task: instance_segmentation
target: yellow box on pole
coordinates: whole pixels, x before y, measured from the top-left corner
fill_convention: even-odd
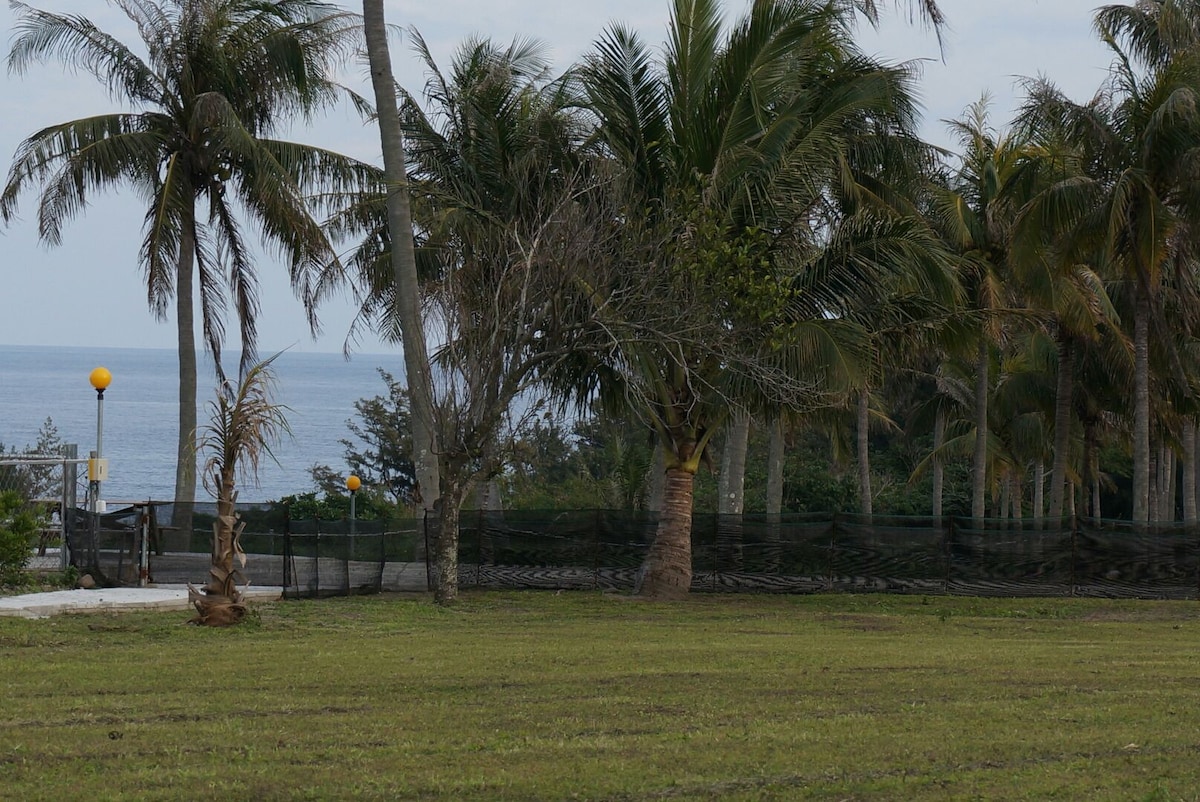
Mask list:
[[[88,460],[88,480],[94,482],[103,482],[108,481],[109,465],[109,460],[106,458],[92,458]]]

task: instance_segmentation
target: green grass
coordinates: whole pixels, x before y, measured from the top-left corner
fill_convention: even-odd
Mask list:
[[[1195,603],[827,596],[803,597],[698,596],[680,604],[651,604],[596,593],[471,593],[454,609],[442,610],[419,598],[359,598],[264,605],[239,629],[211,630],[183,626],[183,613],[72,616],[39,621],[0,618],[0,798],[26,800],[89,799],[770,800],[1200,800],[1200,610]]]

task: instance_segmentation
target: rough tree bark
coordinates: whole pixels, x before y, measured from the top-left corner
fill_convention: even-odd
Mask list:
[[[870,392],[868,388],[864,388],[859,395],[857,407],[856,445],[857,453],[860,502],[860,512],[864,515],[873,515],[873,502],[870,472],[869,435],[869,410]]]
[[[722,464],[719,482],[718,514],[726,515],[741,515],[744,511],[745,479],[745,469],[751,421],[747,414],[739,413],[730,420],[722,453]]]
[[[690,590],[692,575],[691,550],[691,530],[695,471],[685,467],[674,466],[666,468],[664,504],[653,543],[639,570],[634,590],[635,594],[647,598],[667,600],[685,598]]]
[[[410,200],[406,168],[406,157],[388,45],[383,0],[363,0],[364,33],[376,107],[385,178],[388,187],[387,212],[391,244],[391,256],[402,341],[406,383],[409,393],[416,494],[426,516],[435,515],[448,505],[440,501],[441,491],[439,474],[437,425],[434,410],[431,376],[421,309],[420,290],[414,251]],[[443,520],[439,528],[439,543],[434,546],[435,555],[457,550],[458,536],[457,525],[450,526]],[[453,581],[455,587],[452,593],[435,587],[441,598],[452,598],[457,592],[457,560],[453,572],[434,570],[438,582]],[[449,539],[453,543],[441,544],[442,539]]]
[[[983,342],[979,344],[976,365],[975,408],[976,434],[975,438],[972,467],[972,517],[977,524],[983,520],[986,514],[986,482],[988,426],[989,359],[987,344]]]
[[[176,276],[176,295],[179,387],[178,396],[178,431],[176,473],[172,526],[190,533],[196,492],[197,368],[193,299],[195,244],[194,219],[184,223],[180,240]]]
[[[1189,525],[1195,524],[1197,519],[1196,473],[1196,426],[1194,421],[1188,420],[1184,422],[1182,431],[1183,459],[1182,496],[1184,522]]]
[[[932,514],[935,519],[940,519],[943,514],[944,476],[944,464],[939,452],[945,442],[946,420],[945,410],[939,407],[936,412],[934,425],[933,442],[934,455],[932,467]]]
[[[1134,320],[1135,325],[1134,344],[1135,370],[1133,448],[1133,502],[1132,519],[1135,524],[1148,523],[1151,514],[1150,497],[1151,461],[1150,442],[1149,363],[1148,343],[1150,306],[1147,291],[1139,285]]]
[[[1053,462],[1051,476],[1050,510],[1049,516],[1055,527],[1061,520],[1063,511],[1070,437],[1071,400],[1073,389],[1073,352],[1070,340],[1060,332],[1057,345],[1057,380],[1054,427]]]
[[[785,443],[783,427],[781,418],[777,415],[770,424],[768,448],[766,501],[766,511],[768,515],[780,515],[782,510],[782,502],[784,485],[783,478],[783,472],[785,457]]]
[[[413,433],[413,459],[416,471],[417,489],[423,508],[428,512],[434,509],[440,494],[436,430],[430,369],[421,310],[420,293],[413,244],[413,233],[403,137],[399,116],[382,0],[363,0],[364,30],[380,135],[385,177],[388,188],[387,204],[392,263],[403,347],[406,383],[409,393]]]

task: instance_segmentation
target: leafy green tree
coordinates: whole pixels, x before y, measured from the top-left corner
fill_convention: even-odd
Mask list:
[[[353,403],[357,416],[346,423],[354,439],[341,439],[349,472],[358,476],[366,489],[384,492],[393,505],[415,506],[416,475],[412,457],[412,426],[408,390],[389,373],[381,368],[378,372],[387,389],[386,394],[360,399]],[[327,466],[313,466],[314,480],[327,491],[340,493],[344,488],[345,475],[337,473]]]
[[[495,476],[514,438],[540,410],[513,408],[547,363],[569,358],[573,350],[557,334],[573,322],[562,302],[578,290],[573,264],[605,254],[603,245],[590,246],[610,228],[612,217],[587,217],[578,197],[596,182],[581,155],[588,136],[567,81],[551,80],[542,45],[520,40],[505,48],[483,38],[465,41],[444,73],[416,33],[415,44],[429,68],[424,105],[406,92],[400,112],[412,162],[409,181],[420,240],[416,256],[425,262],[423,299],[438,327],[431,337],[440,493],[434,577],[437,601],[451,602],[457,593],[457,514],[477,483]],[[399,238],[381,223],[377,199],[359,197],[351,208],[331,221],[335,230],[362,240],[350,263],[363,271],[361,284],[371,289],[362,313],[387,336],[406,336],[395,323],[404,319],[402,292],[377,269]]]
[[[38,518],[27,500],[16,490],[5,490],[0,493],[0,584],[15,584],[19,582],[30,556],[38,525]]]
[[[7,66],[16,73],[53,58],[92,75],[116,101],[133,110],[68,121],[42,129],[24,141],[16,153],[0,201],[0,219],[14,221],[19,197],[26,189],[39,188],[38,233],[44,242],[58,244],[63,227],[101,194],[123,185],[136,191],[146,204],[140,255],[152,314],[164,320],[174,299],[179,357],[179,411],[176,510],[187,510],[195,498],[196,360],[193,286],[198,286],[203,339],[220,371],[226,309],[231,306],[238,325],[244,370],[255,360],[258,280],[241,219],[248,219],[288,261],[293,289],[306,305],[315,330],[321,271],[337,258],[319,225],[312,219],[304,196],[307,190],[368,180],[366,167],[334,153],[269,137],[299,116],[308,117],[343,95],[331,69],[356,48],[362,31],[355,17],[317,0],[113,0],[135,25],[145,57],[81,16],[56,14],[13,1],[17,19]]]
[[[61,467],[50,464],[29,464],[25,465],[0,465],[0,490],[15,490],[28,499],[56,499],[62,494]],[[13,448],[6,450],[4,444],[0,442],[0,458],[9,455],[36,455],[49,457],[62,456],[64,444],[52,419],[47,417],[39,429],[36,442],[20,450]]]

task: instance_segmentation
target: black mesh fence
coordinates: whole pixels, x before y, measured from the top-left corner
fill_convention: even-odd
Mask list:
[[[693,590],[715,592],[874,592],[969,595],[1200,598],[1200,528],[1178,524],[1135,526],[1128,522],[988,520],[978,524],[969,519],[812,514],[760,515],[693,517]],[[592,510],[463,512],[460,522],[460,584],[467,588],[630,589],[656,529],[656,519],[648,513]],[[335,521],[292,519],[279,506],[238,506],[246,527],[240,540],[248,559],[243,575],[251,585],[282,587],[289,598],[428,589],[429,572],[424,556],[438,532],[437,520]],[[102,514],[97,532],[86,513],[79,513],[71,540],[71,563],[112,583],[204,583],[209,565],[215,505],[197,505],[177,512],[171,504],[147,503]]]

